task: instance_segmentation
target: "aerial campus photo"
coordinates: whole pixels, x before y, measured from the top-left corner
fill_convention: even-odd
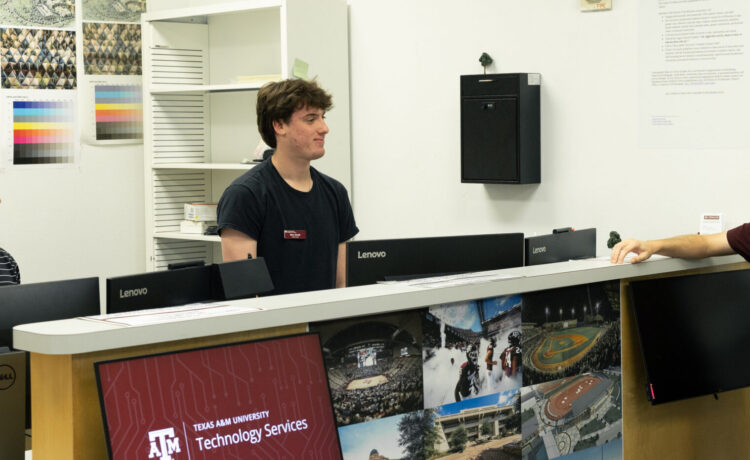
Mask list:
[[[521,397],[522,449],[524,460],[611,458],[622,458],[622,390],[621,385],[619,288],[617,283],[597,283],[532,293],[523,295],[523,344],[524,386]]]
[[[339,432],[344,460],[385,460],[408,459],[474,460],[517,460],[521,459],[520,444],[520,390],[515,389],[449,404],[434,408],[342,427]]]

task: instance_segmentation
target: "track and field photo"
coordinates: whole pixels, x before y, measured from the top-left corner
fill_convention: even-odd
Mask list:
[[[612,370],[566,377],[562,379],[522,388],[521,393],[522,454],[524,460],[540,460],[578,458],[606,458],[621,458],[622,448],[622,399],[621,372]]]

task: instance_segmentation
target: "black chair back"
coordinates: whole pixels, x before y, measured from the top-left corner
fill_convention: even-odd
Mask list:
[[[17,264],[13,257],[8,252],[1,248],[0,249],[0,286],[20,284],[20,272]]]

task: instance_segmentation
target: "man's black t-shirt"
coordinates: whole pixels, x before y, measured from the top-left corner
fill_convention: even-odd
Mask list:
[[[274,286],[273,294],[278,294],[335,288],[338,245],[359,233],[345,187],[341,183],[311,167],[313,186],[309,192],[296,191],[284,181],[270,160],[266,160],[236,179],[224,192],[218,204],[218,229],[230,228],[244,233],[257,241],[257,256],[265,258]]]

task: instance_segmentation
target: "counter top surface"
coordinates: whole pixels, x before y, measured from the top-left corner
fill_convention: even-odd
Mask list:
[[[662,258],[654,259],[638,264],[613,265],[603,258],[573,261],[484,272],[490,277],[503,278],[466,284],[432,287],[418,287],[405,284],[383,284],[220,302],[206,305],[224,312],[214,316],[204,314],[198,317],[183,317],[165,322],[130,325],[79,318],[22,325],[13,328],[14,348],[45,354],[76,354],[274,327],[417,308],[433,305],[535,291],[595,282],[662,274],[685,270],[714,267],[744,262],[740,256],[734,255],[697,260]]]

